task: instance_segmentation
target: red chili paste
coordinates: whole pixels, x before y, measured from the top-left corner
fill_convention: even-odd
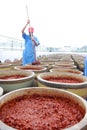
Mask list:
[[[68,65],[59,65],[57,66],[68,67],[72,67],[74,66]]]
[[[37,67],[25,67],[21,69],[28,70],[40,70],[44,68],[39,67],[35,68]]]
[[[38,95],[34,95],[30,96],[26,95],[25,96],[21,96],[10,101],[4,104],[0,109],[0,120],[1,120],[8,125],[19,130],[60,130],[74,125],[79,122],[84,117],[85,113],[81,106],[73,101],[72,101],[69,99],[61,97],[43,96]]]
[[[21,75],[12,75],[8,76],[0,77],[0,79],[7,80],[12,79],[16,79],[25,77],[27,76]]]
[[[78,71],[74,71],[70,70],[67,72],[79,74],[81,73]]]
[[[48,77],[44,77],[44,79],[50,81],[55,82],[68,83],[79,83],[84,82],[80,79],[77,79],[73,77],[54,77],[50,76]]]

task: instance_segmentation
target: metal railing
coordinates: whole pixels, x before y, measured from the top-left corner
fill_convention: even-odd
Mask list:
[[[22,51],[24,48],[24,41],[22,38],[21,40],[14,38],[2,35],[0,35],[0,49],[4,50],[15,51],[17,50]],[[45,48],[41,45],[37,47],[36,50],[39,51],[44,51],[45,50],[46,52],[46,46]]]
[[[25,41],[14,38],[6,36],[0,35],[0,49],[2,49],[6,50],[4,49],[9,50],[23,50],[24,46],[23,42],[24,44],[24,42]]]

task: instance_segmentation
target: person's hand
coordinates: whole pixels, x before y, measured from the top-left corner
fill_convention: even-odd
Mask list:
[[[27,25],[30,24],[30,20],[28,19],[27,21]]]

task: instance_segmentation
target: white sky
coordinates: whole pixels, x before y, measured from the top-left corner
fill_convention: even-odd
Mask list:
[[[27,20],[26,5],[28,5],[29,16],[31,23],[35,30],[34,34],[37,36],[40,41],[41,44],[45,46],[59,47],[64,46],[76,46],[76,47],[80,46],[87,45],[87,0],[0,0],[0,35],[10,36],[11,37],[15,38],[22,39],[21,32],[21,31]]]

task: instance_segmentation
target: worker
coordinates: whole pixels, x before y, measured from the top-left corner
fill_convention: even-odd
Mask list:
[[[36,62],[36,46],[40,45],[40,43],[37,37],[35,37],[33,33],[34,33],[34,28],[33,27],[29,27],[28,30],[28,34],[25,33],[25,31],[26,27],[30,24],[30,20],[28,18],[26,25],[23,27],[22,32],[22,37],[24,38],[25,42],[25,47],[23,51],[23,55],[22,62],[23,65],[32,64]]]

